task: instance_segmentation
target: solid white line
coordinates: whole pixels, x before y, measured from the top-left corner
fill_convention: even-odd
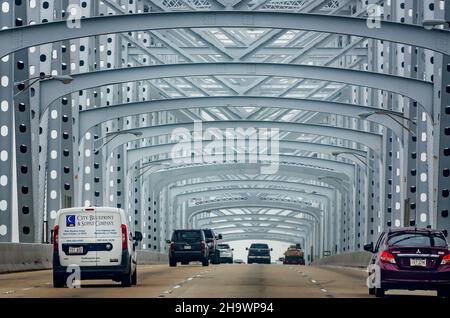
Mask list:
[[[177,289],[181,287],[180,285],[177,285],[173,287],[175,288],[173,289]]]

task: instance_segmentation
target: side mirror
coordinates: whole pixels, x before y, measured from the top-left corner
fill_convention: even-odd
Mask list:
[[[249,249],[247,246],[246,248],[247,252]]]
[[[222,234],[219,234],[218,237],[219,241],[220,240],[223,238]]]
[[[443,235],[446,237],[448,237],[448,229],[447,231],[446,229],[442,231]]]
[[[141,242],[143,240],[143,236],[141,232],[137,231],[135,233],[134,240],[138,242]]]
[[[273,248],[270,248],[270,251],[273,251]]]
[[[234,248],[232,248],[231,251],[234,251]]]
[[[370,252],[374,253],[373,252],[374,246],[373,247],[373,242],[372,242],[369,244],[364,245],[364,250]]]
[[[169,244],[171,243],[171,240],[166,240],[166,243]]]

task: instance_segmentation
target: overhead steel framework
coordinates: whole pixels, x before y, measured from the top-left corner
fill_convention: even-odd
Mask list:
[[[172,230],[179,227],[214,227],[228,241],[264,239],[303,244],[310,259],[323,256],[323,252],[339,253],[359,250],[386,228],[415,225],[450,229],[450,30],[450,1],[435,0],[386,1],[380,0],[233,0],[102,0],[15,1],[0,0],[0,242],[47,242],[58,209],[76,206],[109,206],[125,208],[135,228],[145,234],[140,248],[163,252]],[[380,16],[371,16],[374,6],[379,6]]]

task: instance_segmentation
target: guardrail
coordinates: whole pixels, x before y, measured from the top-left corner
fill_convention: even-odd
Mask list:
[[[324,257],[314,262],[313,265],[331,265],[338,266],[357,267],[366,268],[368,265],[372,254],[364,251],[359,251],[355,252],[344,253],[332,256]]]
[[[38,244],[16,243],[0,243],[0,273],[27,271],[50,269],[52,268],[52,262],[53,252],[51,244]],[[147,251],[138,251],[137,258],[139,264],[159,264],[168,263],[168,258],[167,254],[164,254]]]

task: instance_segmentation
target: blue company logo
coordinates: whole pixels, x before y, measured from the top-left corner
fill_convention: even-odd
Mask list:
[[[66,226],[69,227],[75,227],[75,215],[67,215],[66,218]]]

